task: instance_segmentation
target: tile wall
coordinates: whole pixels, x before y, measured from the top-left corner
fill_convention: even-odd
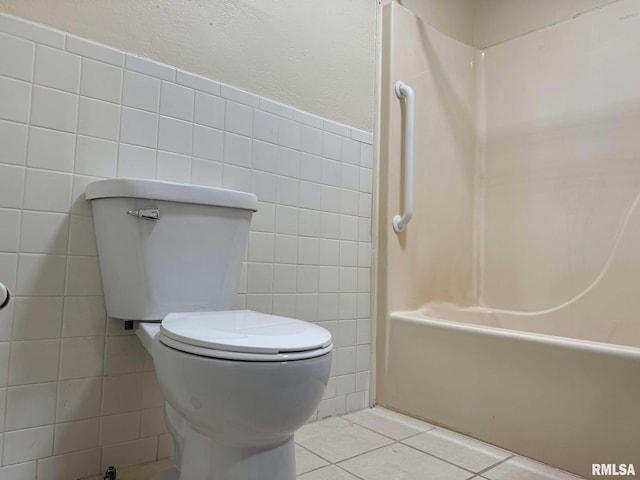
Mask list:
[[[10,16],[0,14],[0,280],[16,294],[11,306],[0,314],[0,479],[67,480],[99,472],[111,464],[121,467],[172,455],[172,440],[164,428],[162,402],[152,364],[136,337],[123,329],[121,321],[106,318],[90,206],[82,196],[87,184],[95,179],[115,176],[153,178],[251,191],[259,197],[259,212],[254,216],[236,307],[296,317],[323,325],[333,333],[336,347],[329,387],[314,419],[360,409],[368,404],[370,340],[370,276],[372,180],[372,135],[189,73]]]

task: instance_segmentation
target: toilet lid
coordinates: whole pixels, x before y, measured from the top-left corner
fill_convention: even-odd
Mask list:
[[[206,355],[206,349],[221,352],[252,354],[259,354],[259,357],[275,355],[292,354],[296,357],[307,358],[327,353],[332,345],[330,332],[323,328],[307,322],[279,316],[269,315],[247,310],[235,311],[175,313],[167,315],[161,324],[161,341],[176,349]],[[308,353],[301,356],[296,353]]]

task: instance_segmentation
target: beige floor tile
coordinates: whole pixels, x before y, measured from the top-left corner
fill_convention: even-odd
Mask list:
[[[474,472],[479,472],[509,457],[511,453],[461,435],[440,429],[434,429],[402,441],[406,444],[443,459]]]
[[[521,457],[515,457],[481,474],[486,478],[490,480],[576,480],[582,477],[580,477],[555,469],[547,465],[543,464]]]
[[[464,480],[469,478],[472,474],[468,472],[443,461],[402,444],[394,444],[353,458],[340,463],[342,468],[365,480]]]
[[[359,480],[354,476],[335,466],[331,465],[302,475],[297,476],[297,480]]]
[[[344,416],[343,418],[365,427],[383,435],[390,437],[396,440],[400,440],[434,428],[432,425],[412,419],[380,407],[376,407],[363,410]]]
[[[298,445],[295,446],[296,468],[296,476],[319,468],[328,465],[328,462]]]
[[[337,462],[392,443],[389,439],[341,418],[333,417],[323,421],[305,425],[295,434],[296,442],[310,451],[333,463]]]

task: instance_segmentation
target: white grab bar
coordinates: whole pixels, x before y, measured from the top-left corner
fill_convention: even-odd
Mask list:
[[[399,233],[403,231],[413,215],[414,163],[414,108],[415,98],[413,89],[401,81],[398,81],[395,86],[396,95],[401,99],[405,99],[405,135],[404,139],[405,151],[405,176],[404,187],[405,191],[404,206],[404,214],[394,216],[393,221],[394,232]]]

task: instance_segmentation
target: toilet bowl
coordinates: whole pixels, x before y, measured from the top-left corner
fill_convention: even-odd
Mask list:
[[[251,215],[257,206],[255,195],[214,188],[135,179],[109,179],[88,184],[86,196],[92,203],[105,300],[109,316],[135,322],[135,333],[153,359],[159,384],[165,399],[165,417],[168,429],[175,441],[174,466],[156,476],[154,480],[295,480],[294,433],[311,417],[320,402],[328,381],[333,347],[330,332],[316,325],[294,319],[244,310],[230,310],[246,245]]]

